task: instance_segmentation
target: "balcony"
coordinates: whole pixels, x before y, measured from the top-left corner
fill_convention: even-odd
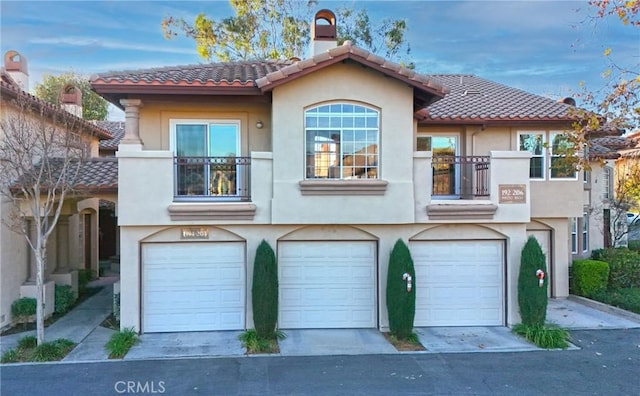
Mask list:
[[[250,187],[251,183],[251,157],[174,157],[174,197],[176,201],[200,201],[204,200],[227,201],[251,201]]]
[[[416,208],[415,216],[417,222],[443,221],[466,222],[486,221],[495,222],[526,222],[530,220],[529,153],[514,151],[491,151],[489,156],[451,156],[435,155],[428,151],[414,152],[414,197]]]
[[[433,199],[472,199],[485,198],[489,197],[489,180],[490,156],[433,156],[432,165],[432,175],[433,179],[432,192]]]

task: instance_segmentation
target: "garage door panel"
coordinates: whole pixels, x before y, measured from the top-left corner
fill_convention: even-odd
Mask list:
[[[375,242],[344,242],[340,241],[322,242],[280,242],[278,256],[279,267],[280,303],[279,324],[280,328],[338,328],[375,327]]]
[[[244,243],[172,243],[168,244],[143,244],[143,331],[150,332],[225,330],[236,330],[244,328],[245,287],[245,272]]]
[[[504,321],[503,306],[503,270],[504,266],[503,255],[503,243],[499,241],[430,241],[428,242],[412,242],[410,247],[416,271],[416,326],[458,326],[481,325],[502,325]]]

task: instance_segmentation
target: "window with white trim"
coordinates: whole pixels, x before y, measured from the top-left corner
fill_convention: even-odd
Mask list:
[[[577,254],[578,252],[578,222],[577,218],[572,218],[571,227],[571,250],[572,254]]]
[[[569,141],[566,133],[550,133],[551,140],[550,149],[550,179],[577,179],[577,172],[573,163],[568,155],[571,151],[572,143]]]
[[[545,179],[545,153],[544,149],[545,139],[545,134],[541,132],[518,133],[519,151],[526,151],[530,152],[532,156],[530,160],[530,179]]]
[[[248,169],[248,163],[240,156],[240,122],[236,120],[171,120],[171,146],[175,156],[174,180],[176,197],[243,197],[248,194],[248,177],[244,174]]]
[[[612,195],[611,192],[611,182],[612,168],[607,166],[606,165],[603,169],[602,180],[602,197],[605,201],[606,200],[610,199]]]
[[[582,223],[582,250],[583,252],[587,252],[589,248],[588,235],[588,229],[589,227],[588,214],[586,213],[583,214]]]
[[[351,103],[333,103],[314,107],[305,111],[306,179],[379,179],[379,112],[375,109]]]

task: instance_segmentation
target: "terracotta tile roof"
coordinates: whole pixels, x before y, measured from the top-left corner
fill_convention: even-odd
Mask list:
[[[97,126],[107,131],[112,135],[112,139],[104,140],[100,141],[99,146],[100,150],[117,150],[120,140],[124,137],[125,129],[125,122],[121,121],[93,121]]]
[[[530,121],[569,121],[568,112],[571,106],[563,103],[471,75],[451,74],[453,75],[431,75],[430,77],[448,87],[451,91],[443,98],[415,114],[421,123],[447,122],[484,123],[488,121],[499,122]]]
[[[91,83],[94,90],[118,106],[125,93],[134,93],[151,94],[156,93],[179,94],[245,94],[250,93],[258,95],[271,91],[275,87],[316,70],[349,59],[405,82],[422,92],[425,97],[421,99],[424,104],[429,104],[449,91],[440,82],[377,56],[346,41],[344,44],[304,60],[263,60],[178,66],[104,73],[91,76]],[[176,91],[181,88],[185,90]]]
[[[185,85],[189,86],[200,85],[214,86],[218,85],[237,86],[253,85],[256,80],[291,64],[292,61],[258,60],[256,61],[241,61],[237,62],[174,66],[158,68],[108,72],[92,76],[91,81],[94,85],[98,84],[141,85]]]
[[[118,184],[118,165],[117,158],[113,157],[109,158],[93,158],[86,161],[81,168],[75,185],[75,189],[82,193],[108,193],[117,192]]]
[[[90,122],[74,115],[65,110],[59,106],[54,105],[28,93],[19,87],[3,68],[0,74],[0,96],[3,100],[8,99],[25,99],[27,103],[52,114],[61,115],[70,122],[77,123],[82,126],[84,130],[88,130],[99,139],[111,139],[112,137],[109,132]]]
[[[620,136],[605,136],[590,139],[589,156],[590,159],[618,159],[621,155],[620,150],[629,149],[635,145],[635,140],[631,140]]]
[[[114,157],[106,158],[91,158],[82,163],[73,185],[73,194],[84,196],[88,194],[103,193],[113,193],[117,192],[118,184],[118,160]],[[63,159],[52,158],[47,161],[52,170],[51,178],[58,179],[62,169]],[[29,174],[25,174],[25,176],[14,184],[10,189],[15,193],[20,193],[20,185],[23,184],[28,187],[34,184],[34,180]],[[42,185],[43,192],[47,190],[47,185]],[[71,167],[76,167],[72,163]]]
[[[347,59],[351,59],[365,65],[373,68],[385,74],[406,82],[415,87],[442,98],[449,91],[441,82],[400,65],[387,60],[352,44],[348,39],[343,45],[328,50],[301,61],[295,62],[289,65],[256,80],[256,85],[264,91],[270,90],[276,86],[305,74],[305,70],[312,71]]]

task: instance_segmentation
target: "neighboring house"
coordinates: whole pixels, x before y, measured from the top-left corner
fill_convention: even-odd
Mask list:
[[[77,293],[78,284],[77,269],[85,269],[98,270],[98,220],[97,216],[98,200],[87,196],[70,196],[58,221],[56,229],[49,239],[47,262],[45,270],[45,315],[51,314],[54,307],[54,284],[71,284]],[[27,60],[15,51],[10,51],[5,54],[0,83],[0,112],[3,122],[9,120],[15,112],[21,111],[16,105],[16,101],[23,102],[37,110],[33,113],[26,113],[34,119],[34,124],[48,123],[57,128],[65,128],[66,123],[57,124],[60,119],[81,125],[82,131],[86,133],[88,146],[93,157],[98,157],[99,140],[113,138],[107,131],[76,116],[81,113],[81,99],[79,90],[69,90],[68,94],[63,96],[63,103],[60,107],[49,104],[28,93],[29,83]],[[20,297],[35,297],[35,260],[23,236],[11,231],[3,221],[0,227],[0,329],[12,324],[11,304]],[[113,160],[100,160],[96,158],[91,160],[83,167],[76,187],[88,194],[105,194],[114,202],[117,185],[117,163]],[[4,220],[9,215],[12,204],[3,198],[0,204],[0,218]],[[0,129],[0,139],[4,139],[8,131]],[[42,113],[46,118],[42,121]],[[48,118],[52,114],[58,116]]]
[[[99,259],[101,263],[109,262],[109,270],[115,271],[119,271],[119,241],[120,237],[117,225],[117,213],[115,201],[101,200],[99,206]],[[105,157],[114,158],[119,144],[124,135],[125,125],[124,121],[92,121],[99,127],[111,133],[112,139],[101,140],[99,146],[99,153],[100,157]]]
[[[614,188],[616,175],[615,170],[615,161],[620,157],[619,150],[628,146],[628,141],[621,136],[624,131],[607,129],[594,133],[589,137],[588,154],[590,169],[583,173],[584,199],[583,216],[572,219],[570,237],[571,251],[573,258],[589,258],[593,250],[606,248],[625,242],[618,240],[616,231],[621,225],[626,227],[624,213],[618,213],[618,209],[615,203]]]
[[[312,57],[299,61],[246,61],[103,73],[92,77],[92,89],[126,112],[126,129],[116,154],[119,165],[118,216],[121,238],[121,326],[147,332],[245,329],[253,327],[250,290],[256,247],[265,238],[276,250],[279,274],[279,328],[388,328],[385,294],[389,254],[399,238],[409,245],[416,268],[416,326],[510,325],[519,322],[517,283],[521,251],[530,234],[539,239],[547,256],[551,297],[563,298],[568,296],[569,238],[572,219],[583,215],[583,174],[558,167],[554,148],[563,143],[563,132],[571,127],[568,105],[469,75],[421,75],[348,43],[336,46],[335,16],[325,9],[317,14],[312,29]]]

